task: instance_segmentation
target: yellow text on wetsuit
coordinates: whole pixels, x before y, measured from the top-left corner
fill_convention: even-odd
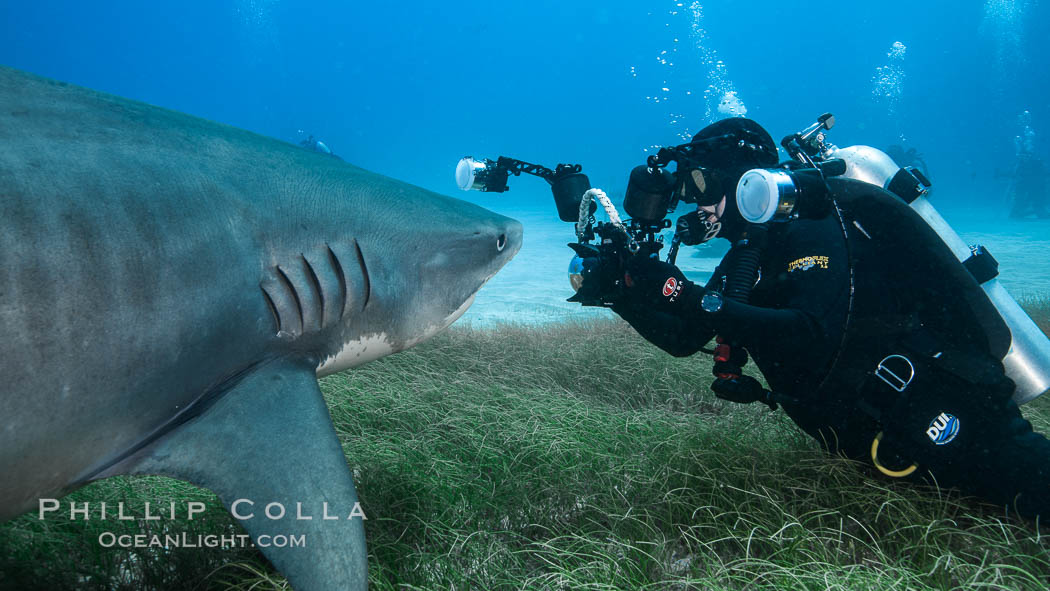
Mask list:
[[[793,261],[789,263],[787,271],[790,272],[797,270],[807,270],[811,268],[818,267],[822,269],[829,269],[829,256],[806,256]]]

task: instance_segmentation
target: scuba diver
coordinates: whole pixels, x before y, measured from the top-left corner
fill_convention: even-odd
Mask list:
[[[1024,111],[1019,120],[1023,127],[1021,135],[1015,137],[1015,145],[1017,161],[1013,177],[1013,202],[1010,213],[1011,218],[1023,218],[1033,215],[1040,218],[1050,217],[1050,205],[1048,201],[1047,173],[1044,162],[1035,154],[1035,134],[1031,127],[1030,112]]]
[[[1014,175],[1013,202],[1010,213],[1010,217],[1016,219],[1024,218],[1034,215],[1039,218],[1050,218],[1050,207],[1047,202],[1048,194],[1046,176],[1047,172],[1044,162],[1036,156],[1032,155],[1026,158],[1018,160]]]
[[[644,252],[625,261],[621,291],[610,307],[646,339],[675,357],[696,354],[717,335],[712,389],[719,398],[738,403],[764,403],[774,410],[781,406],[794,422],[830,452],[860,461],[890,477],[952,487],[1029,516],[1050,516],[1050,443],[1023,418],[1013,397],[1019,388],[1003,368],[1011,343],[1011,330],[979,287],[996,266],[974,253],[980,264],[963,265],[932,228],[904,202],[878,186],[830,174],[818,180],[832,198],[823,210],[782,222],[748,223],[736,198],[739,183],[749,183],[778,165],[777,147],[767,132],[754,121],[738,117],[715,122],[691,138],[698,157],[691,167],[678,163],[673,191],[699,207],[678,221],[677,232],[683,244],[693,245],[719,237],[733,244],[705,286],[690,281],[675,265]],[[596,284],[596,264],[584,264],[582,285]],[[742,370],[751,358],[771,389]]]
[[[884,151],[895,163],[902,167],[908,167],[910,166],[918,168],[925,176],[930,177],[928,167],[923,156],[913,147],[905,148],[898,144],[894,144],[887,147]]]
[[[307,138],[299,142],[299,145],[308,150],[322,154],[327,155],[342,161],[344,159],[333,153],[331,149],[322,141],[310,134]]]

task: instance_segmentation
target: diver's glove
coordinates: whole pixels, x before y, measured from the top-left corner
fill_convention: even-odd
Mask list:
[[[676,223],[675,233],[679,238],[682,244],[689,246],[695,246],[703,242],[708,230],[704,225],[700,218],[698,210],[679,217]]]
[[[764,388],[755,378],[744,374],[732,379],[718,378],[711,384],[711,388],[718,398],[737,403],[745,403],[761,402],[769,406],[771,410],[777,410],[777,404],[772,398],[772,393]]]
[[[626,265],[625,282],[628,297],[652,306],[655,310],[673,314],[691,313],[700,310],[699,304],[706,290],[685,278],[684,274],[675,266],[653,257],[635,256],[628,260]]]

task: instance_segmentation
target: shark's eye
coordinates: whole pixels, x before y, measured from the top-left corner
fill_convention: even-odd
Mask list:
[[[501,234],[497,239],[496,248],[497,246],[497,251],[501,251],[505,248],[507,241],[505,234]]]

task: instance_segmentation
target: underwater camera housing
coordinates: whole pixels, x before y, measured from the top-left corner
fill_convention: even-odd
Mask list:
[[[588,191],[587,196],[600,201],[609,218],[609,222],[595,222],[593,215],[585,217],[582,209],[577,226],[578,243],[569,243],[576,255],[569,264],[570,282],[577,293],[567,300],[586,306],[612,307],[620,300],[624,287],[625,268],[629,259],[636,256],[648,257],[657,256],[665,244],[661,233],[673,224],[666,218],[678,205],[675,176],[662,167],[648,164],[635,167],[630,173],[623,203],[624,212],[630,216],[626,223],[619,220],[618,213],[602,192],[596,190]],[[673,238],[667,259],[673,263],[678,249],[678,240]]]
[[[577,242],[568,244],[577,254],[570,263],[569,277],[576,294],[568,300],[587,306],[613,306],[623,288],[624,265],[629,258],[638,254],[651,255],[663,248],[663,237],[658,234],[672,225],[666,217],[675,207],[673,176],[661,168],[639,167],[632,171],[624,201],[624,209],[629,217],[626,221],[620,220],[618,212],[602,191],[591,189],[590,182],[579,164],[559,164],[553,169],[500,155],[496,160],[463,157],[456,167],[456,182],[460,189],[493,192],[507,192],[509,177],[527,174],[540,177],[549,182],[560,220],[576,224]],[[594,217],[599,202],[609,216],[609,222],[597,222]]]
[[[654,169],[643,165],[631,170],[623,206],[629,218],[626,223],[620,221],[618,213],[602,191],[589,190],[584,197],[600,201],[609,218],[609,222],[595,222],[592,214],[585,217],[582,208],[577,225],[578,242],[569,244],[575,253],[569,267],[570,282],[577,293],[567,300],[586,306],[614,306],[622,294],[626,263],[633,256],[655,256],[664,246],[663,237],[660,233],[672,225],[665,217],[675,208],[677,201],[673,195],[673,176],[661,169]]]

